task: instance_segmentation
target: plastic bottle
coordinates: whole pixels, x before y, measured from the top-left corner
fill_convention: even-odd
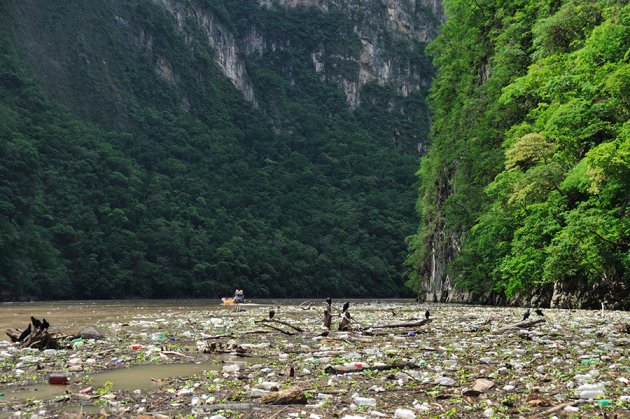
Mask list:
[[[604,385],[600,383],[596,383],[594,384],[585,384],[578,387],[577,390],[579,393],[579,397],[583,399],[594,399],[604,397]]]
[[[192,395],[193,393],[193,389],[180,389],[176,394],[176,396],[183,396]]]
[[[68,379],[65,374],[57,373],[53,373],[49,375],[49,384],[58,385],[64,385],[68,384]]]

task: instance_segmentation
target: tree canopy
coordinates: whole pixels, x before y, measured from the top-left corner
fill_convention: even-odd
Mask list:
[[[620,1],[584,1],[528,0],[500,1],[444,0],[449,19],[438,38],[428,46],[439,66],[429,99],[434,117],[431,148],[421,165],[418,210],[423,220],[417,234],[411,237],[409,264],[417,284],[429,268],[426,254],[442,245],[434,239],[438,228],[453,232],[460,251],[450,259],[450,273],[458,286],[479,295],[492,292],[508,295],[543,293],[548,304],[554,287],[585,295],[586,305],[596,305],[605,300],[628,308],[630,253],[630,138],[629,106],[630,80],[630,6]]]

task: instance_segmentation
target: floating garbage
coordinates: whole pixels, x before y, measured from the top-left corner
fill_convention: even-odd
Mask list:
[[[604,384],[600,383],[593,384],[584,384],[578,387],[576,390],[578,393],[580,398],[587,399],[592,399],[597,398],[604,397]]]
[[[57,373],[51,373],[48,378],[49,384],[56,385],[64,385],[68,384],[68,379],[66,375],[65,374]]]
[[[439,376],[434,379],[435,384],[446,386],[452,386],[455,384],[455,380],[449,377]]]
[[[188,388],[184,388],[186,389],[181,389],[176,392],[176,396],[189,396],[193,394],[194,393],[194,389]]]
[[[353,396],[352,400],[356,405],[361,406],[372,407],[376,406],[376,399],[372,398],[363,397],[356,395],[354,396]]]
[[[412,411],[408,409],[405,409],[399,408],[395,410],[394,414],[394,418],[399,419],[414,419],[416,418],[416,414]]]

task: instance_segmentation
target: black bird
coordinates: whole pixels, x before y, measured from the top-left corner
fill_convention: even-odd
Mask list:
[[[24,330],[18,338],[18,342],[22,342],[31,332],[31,324],[29,323],[28,327]]]
[[[273,318],[275,314],[275,309],[274,311],[273,309],[269,311],[269,319],[273,319]]]
[[[33,325],[35,329],[39,329],[41,326],[42,322],[34,317],[32,316],[31,315],[31,320]]]
[[[331,298],[329,297],[327,298],[325,299],[327,300],[325,300],[328,305],[330,306],[332,302]]]
[[[535,313],[540,316],[544,316],[544,314],[541,309],[540,310],[539,308],[535,310]]]
[[[428,319],[429,319],[430,315],[430,313],[428,309],[427,309],[425,313],[425,318]]]
[[[41,330],[46,330],[48,329],[50,325],[48,321],[47,322],[45,318],[42,319]]]
[[[350,304],[349,302],[345,302],[342,308],[342,312],[345,313],[348,309]]]
[[[525,313],[524,313],[522,321],[526,320],[530,315],[530,310],[529,307]]]

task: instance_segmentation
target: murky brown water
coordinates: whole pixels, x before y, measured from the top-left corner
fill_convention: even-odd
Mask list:
[[[100,331],[113,333],[123,325],[130,324],[125,330],[142,331],[146,337],[146,329],[154,330],[155,326],[146,327],[142,324],[150,323],[155,324],[166,318],[202,318],[233,317],[234,305],[223,305],[219,299],[205,300],[192,300],[61,301],[38,302],[0,303],[0,324],[1,340],[10,340],[4,332],[7,328],[25,329],[30,321],[30,317],[45,318],[50,324],[50,331],[64,335],[77,334],[84,326],[94,326]],[[186,363],[135,365],[97,373],[91,373],[79,371],[69,373],[73,382],[85,381],[84,387],[102,388],[111,385],[111,389],[130,391],[136,390],[149,391],[159,388],[159,380],[196,375],[205,371],[220,370],[224,362],[233,363],[242,363],[242,359],[229,354],[215,354],[211,356],[198,353],[186,353],[193,362]],[[9,385],[0,386],[1,397],[6,401],[50,400],[62,395],[69,390],[68,386],[41,384]],[[252,310],[267,306],[279,307],[287,306],[292,309],[311,303],[318,304],[319,300],[250,300],[241,307]],[[91,413],[98,413],[99,406],[93,405],[74,406],[71,402],[72,408],[85,409],[98,409]],[[382,300],[361,300],[363,304],[383,304]],[[265,363],[270,360],[261,358],[251,359],[247,362]],[[291,317],[297,313],[288,311],[283,315]],[[0,418],[6,417],[7,412],[1,411]],[[76,413],[86,412],[78,409]]]
[[[29,324],[31,315],[40,319],[45,318],[51,324],[50,331],[65,334],[77,333],[84,326],[96,326],[100,324],[123,323],[170,313],[176,314],[180,313],[206,311],[213,312],[212,316],[218,316],[217,312],[235,309],[233,305],[223,305],[219,299],[179,299],[175,300],[143,300],[69,301],[0,303],[0,330],[2,334],[1,340],[10,340],[4,332],[7,328],[16,328],[23,330]],[[321,302],[315,299],[259,299],[248,300],[244,306],[259,305],[279,306],[288,305],[296,305]],[[382,303],[389,300],[350,300],[364,303]],[[412,299],[395,301],[413,303]]]
[[[128,322],[133,320],[142,319],[164,313],[179,313],[195,311],[211,311],[215,312],[232,309],[230,305],[224,305],[217,299],[192,299],[188,300],[139,300],[95,301],[71,301],[0,303],[0,329],[3,340],[10,340],[4,332],[7,328],[25,329],[29,323],[31,314],[40,319],[45,318],[51,324],[50,331],[66,334],[77,333],[83,326],[95,326],[100,323],[109,324],[116,322]],[[273,304],[278,300],[260,300],[249,304]]]
[[[192,375],[207,371],[220,369],[219,364],[203,363],[177,363],[179,364],[145,365],[139,365],[126,368],[119,368],[114,370],[88,375],[91,377],[90,386],[97,388],[105,387],[107,383],[111,383],[110,390],[150,390],[159,388],[159,380],[167,378]],[[63,394],[68,387],[63,385],[38,384],[16,387],[15,389],[9,388],[0,389],[6,399],[12,399],[25,400],[30,399],[47,400]]]

